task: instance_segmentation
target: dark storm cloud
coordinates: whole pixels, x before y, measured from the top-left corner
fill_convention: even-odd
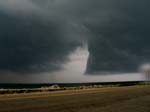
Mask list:
[[[34,72],[45,71],[57,70],[62,66],[59,66],[67,60],[68,54],[74,50],[78,46],[82,43],[88,43],[89,56],[86,73],[109,72],[135,72],[140,65],[146,62],[150,62],[150,44],[149,46],[150,39],[149,28],[150,24],[149,7],[150,5],[149,0],[91,0],[44,0],[46,1],[38,0],[0,0],[0,50],[1,54],[0,59],[0,70],[17,71],[25,71],[29,72],[34,71]]]
[[[139,67],[144,63],[149,63],[150,61],[150,43],[149,45],[150,40],[150,36],[149,32],[150,28],[150,19],[149,10],[150,2],[147,0],[142,1],[138,0],[126,0],[128,1],[120,0],[115,0],[113,5],[112,6],[113,8],[109,10],[109,9],[105,12],[103,16],[100,14],[96,16],[95,17],[95,18],[99,18],[99,20],[90,22],[87,23],[87,27],[90,29],[92,37],[89,40],[89,50],[90,54],[87,66],[87,73],[106,72],[114,73],[119,72],[137,72]]]
[[[61,68],[61,64],[65,62],[67,59],[68,54],[74,50],[79,43],[78,42],[67,39],[66,38],[61,30],[62,26],[62,24],[58,22],[60,21],[55,21],[50,18],[42,17],[44,14],[37,14],[36,10],[33,10],[32,8],[26,9],[26,6],[23,10],[23,12],[18,9],[12,8],[10,11],[9,7],[5,7],[5,9],[0,11],[0,70],[6,71],[23,72],[31,73],[38,72],[43,72],[57,70]],[[31,9],[30,11],[33,11],[28,13],[28,10]],[[15,4],[14,6],[19,6]],[[5,4],[8,5],[8,3]]]

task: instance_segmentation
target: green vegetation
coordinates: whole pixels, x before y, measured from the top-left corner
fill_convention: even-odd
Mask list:
[[[142,85],[150,85],[150,83],[148,82],[136,81],[134,82],[117,82],[101,83],[76,83],[68,84],[70,83],[62,84],[58,84],[60,85],[54,84],[22,84],[24,85],[20,84],[16,84],[12,85],[7,84],[5,85],[6,84],[2,85],[5,87],[5,86],[8,88],[0,89],[0,94],[10,94],[23,93],[40,92],[47,92],[54,91],[71,90],[88,89],[92,88],[96,88],[113,87],[120,87],[125,86]],[[22,88],[22,87],[26,87],[27,88]]]

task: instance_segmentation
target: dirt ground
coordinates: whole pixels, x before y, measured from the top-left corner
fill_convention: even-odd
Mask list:
[[[69,90],[63,91],[49,92],[21,94],[18,94],[0,95],[0,112],[150,112],[150,86],[131,86],[129,87],[110,87],[93,89],[77,90]]]

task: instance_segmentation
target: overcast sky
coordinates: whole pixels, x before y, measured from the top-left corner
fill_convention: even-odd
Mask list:
[[[150,0],[82,0],[30,0],[1,0],[0,3],[0,82],[19,82],[23,83],[38,82],[73,82],[114,81],[137,80],[143,80],[143,76],[139,72],[139,68],[150,63],[150,40],[149,36],[150,22],[150,16],[149,12],[150,8]]]

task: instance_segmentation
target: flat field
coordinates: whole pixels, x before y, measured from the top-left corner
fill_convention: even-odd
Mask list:
[[[70,90],[51,92],[31,93],[26,94],[26,93],[22,94],[18,94],[0,95],[0,112],[150,112],[150,86],[131,86],[129,87],[109,87],[93,89],[77,90]]]

